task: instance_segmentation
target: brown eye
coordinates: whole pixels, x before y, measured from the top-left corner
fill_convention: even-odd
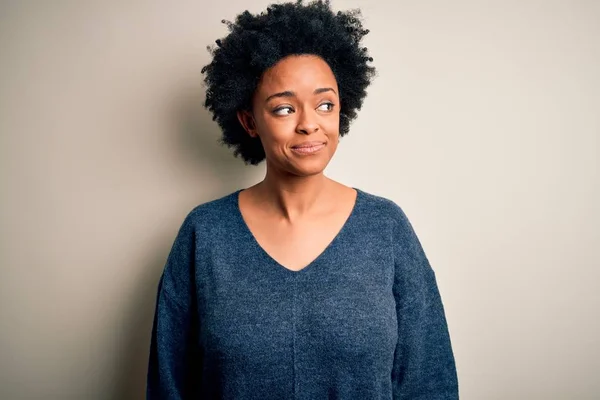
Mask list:
[[[274,110],[273,113],[280,116],[284,116],[289,115],[293,113],[293,111],[292,107],[286,106],[282,107],[280,107]]]
[[[333,110],[335,104],[328,102],[326,103],[321,104],[318,108],[319,111],[323,111],[328,112]]]

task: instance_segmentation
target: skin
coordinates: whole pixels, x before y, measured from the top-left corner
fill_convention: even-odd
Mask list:
[[[286,57],[264,73],[254,94],[251,111],[240,111],[237,118],[250,136],[260,138],[266,155],[266,174],[263,181],[240,192],[239,198],[240,210],[248,227],[263,250],[282,266],[297,272],[307,266],[322,253],[344,225],[354,206],[357,194],[355,190],[325,176],[324,171],[335,153],[339,142],[339,115],[340,105],[338,85],[330,66],[319,57],[311,55],[295,55]],[[298,154],[291,147],[312,140],[325,142],[325,146],[317,153],[308,155]]]

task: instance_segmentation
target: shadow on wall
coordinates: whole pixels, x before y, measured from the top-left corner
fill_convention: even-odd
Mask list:
[[[175,102],[172,115],[176,120],[177,131],[173,136],[178,143],[174,147],[180,151],[183,158],[192,158],[197,166],[202,169],[202,176],[206,176],[212,192],[201,194],[198,204],[221,196],[242,187],[249,179],[252,172],[256,171],[253,166],[245,165],[242,160],[233,156],[233,150],[221,145],[217,141],[220,136],[218,125],[212,121],[212,115],[202,107],[205,92],[197,90],[178,96]],[[121,399],[125,400],[144,399],[151,333],[154,314],[158,282],[173,242],[175,238],[158,233],[161,239],[152,248],[161,250],[150,257],[141,257],[149,261],[140,269],[143,271],[131,293],[131,300],[125,313],[126,319],[121,331],[124,337],[120,338],[122,353],[117,355],[119,362],[114,371],[115,387],[110,399]],[[209,171],[204,170],[209,166]]]

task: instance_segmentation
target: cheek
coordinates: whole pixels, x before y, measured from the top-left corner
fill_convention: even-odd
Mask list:
[[[339,135],[340,117],[339,113],[335,113],[337,114],[331,116],[331,117],[326,119],[322,124],[328,135]]]
[[[268,117],[261,117],[260,121],[257,121],[257,127],[262,143],[265,148],[276,148],[281,147],[287,143],[295,134],[296,121],[292,118],[279,119],[267,116]]]
[[[285,132],[289,129],[284,119],[277,118],[272,115],[266,110],[255,105],[254,112],[257,133],[260,141],[265,152],[269,157],[282,152],[282,144],[286,142],[286,137]]]

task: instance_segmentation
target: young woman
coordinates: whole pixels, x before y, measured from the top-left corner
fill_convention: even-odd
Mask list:
[[[255,165],[266,160],[266,176],[260,183],[195,207],[185,219],[176,238],[160,280],[152,338],[147,390],[148,399],[341,399],[458,399],[458,384],[450,338],[435,275],[407,217],[394,201],[331,180],[323,172],[361,105],[374,72],[367,50],[359,45],[365,33],[358,12],[332,12],[329,3],[320,1],[305,5],[301,2],[273,5],[258,16],[244,11],[229,27],[230,33],[212,49],[212,62],[203,69],[207,86],[206,105],[223,131],[222,141],[247,163]]]

